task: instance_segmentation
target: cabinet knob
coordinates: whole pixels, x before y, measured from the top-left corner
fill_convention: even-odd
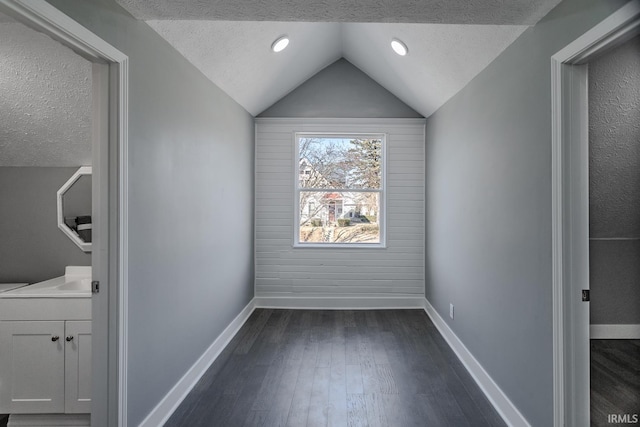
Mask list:
[[[59,336],[55,335],[51,337],[51,341],[54,342],[58,341],[59,340]]]
[[[73,336],[71,335],[70,335],[66,337],[66,341],[69,342],[73,340]]]

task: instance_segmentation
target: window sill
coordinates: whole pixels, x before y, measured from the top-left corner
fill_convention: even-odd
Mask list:
[[[374,244],[347,244],[313,243],[308,243],[304,244],[296,243],[292,245],[294,249],[344,249],[348,250],[353,249],[385,249],[387,248],[386,244],[382,243]]]

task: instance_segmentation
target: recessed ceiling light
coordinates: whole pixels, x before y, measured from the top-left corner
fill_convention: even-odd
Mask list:
[[[407,55],[408,51],[407,45],[400,40],[398,39],[393,38],[391,42],[391,46],[395,53],[396,53],[401,56],[403,56]]]
[[[272,45],[271,48],[273,52],[280,52],[285,49],[288,45],[290,40],[289,40],[288,36],[284,35],[275,40]]]

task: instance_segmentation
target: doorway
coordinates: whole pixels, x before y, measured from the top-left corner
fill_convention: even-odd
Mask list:
[[[590,383],[589,280],[589,207],[588,74],[588,63],[640,33],[640,1],[631,1],[552,57],[552,218],[553,310],[554,426],[590,426]]]
[[[28,0],[0,0],[0,12],[59,42],[92,63],[92,109],[94,114],[92,122],[92,182],[93,204],[92,280],[95,293],[92,298],[92,391],[91,420],[92,426],[126,426],[127,259],[127,175],[126,164],[127,145],[128,57],[46,2],[36,2]]]
[[[75,413],[75,417],[88,423],[91,406],[91,248],[92,182],[91,175],[92,153],[92,64],[55,40],[4,15],[0,15],[0,100],[2,112],[0,124],[0,250],[0,305],[0,414],[12,414],[1,426],[18,424],[25,413]],[[61,290],[53,295],[67,297],[53,299],[29,298],[38,296],[37,288],[56,289],[57,283],[75,282],[77,294]],[[78,228],[77,221],[84,223]]]
[[[589,210],[590,322],[591,426],[605,426],[628,417],[628,423],[640,417],[640,286],[640,216],[637,209],[640,204],[640,83],[640,36],[636,36],[589,62],[588,96],[589,100]]]

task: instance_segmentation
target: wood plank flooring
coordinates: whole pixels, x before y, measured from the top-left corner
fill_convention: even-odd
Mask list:
[[[396,426],[505,426],[501,419],[422,310],[370,310],[360,311],[284,310],[257,309],[165,425],[190,427],[207,426],[288,426],[292,427],[315,426]]]
[[[640,418],[640,340],[590,340],[591,350],[591,426],[609,426],[614,425],[608,421],[608,414],[636,414]]]

